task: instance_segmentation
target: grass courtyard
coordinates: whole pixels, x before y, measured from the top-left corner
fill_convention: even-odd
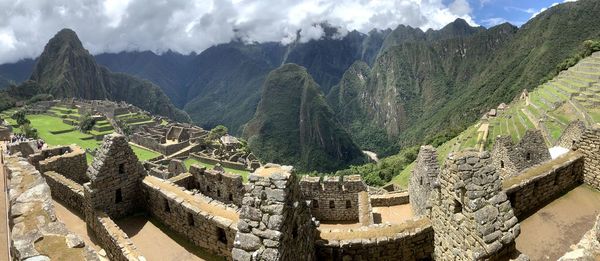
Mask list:
[[[38,114],[36,115],[27,115],[32,127],[37,129],[39,137],[43,139],[47,144],[52,146],[59,145],[66,145],[75,144],[83,148],[95,149],[100,146],[101,142],[94,139],[92,135],[79,132],[73,126],[63,123],[62,119],[57,117],[46,115]],[[147,160],[159,156],[159,153],[136,146],[131,146],[134,152],[140,160]],[[11,118],[6,117],[8,113],[3,114],[10,125],[15,125],[16,123]],[[91,155],[87,154],[86,155],[89,164],[92,160]],[[18,133],[20,130],[14,127],[14,131]]]

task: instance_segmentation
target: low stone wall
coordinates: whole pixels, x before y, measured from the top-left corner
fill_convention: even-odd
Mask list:
[[[24,157],[28,157],[28,156],[37,152],[37,146],[36,141],[22,141],[24,142],[9,143],[7,146],[7,150],[11,156],[12,155],[13,155],[20,152],[23,158]]]
[[[409,221],[405,224],[395,225],[374,225],[350,231],[345,231],[321,232],[321,238],[316,241],[316,255],[318,260],[332,261],[345,260],[430,260],[434,249],[434,232],[428,219],[420,219],[422,220]]]
[[[84,197],[83,186],[69,179],[58,173],[52,171],[48,171],[43,173],[42,174],[50,188],[51,192],[53,198],[62,202],[71,208],[75,210],[80,214],[84,214]]]
[[[80,148],[76,146],[71,146],[70,151],[64,154],[50,157],[43,160],[39,162],[39,171],[43,173],[49,171],[54,171],[59,173],[67,178],[72,180],[80,184],[88,182],[89,178],[86,173],[88,167],[86,159],[86,155],[85,151]]]
[[[208,170],[195,164],[191,166],[189,171],[194,178],[195,183],[192,185],[202,193],[207,196],[225,203],[232,203],[240,207],[245,191],[242,179],[240,175],[223,172],[215,170]]]
[[[43,149],[39,152],[28,156],[28,160],[35,168],[39,170],[39,162],[43,160],[54,156],[61,155],[71,151],[71,150],[70,146],[57,146],[55,147],[54,147]]]
[[[374,223],[374,219],[373,215],[372,206],[369,195],[367,191],[363,191],[358,194],[358,206],[359,222],[362,226],[366,226],[373,225]]]
[[[182,187],[188,190],[190,190],[194,188],[196,183],[195,184],[194,177],[189,173],[182,173],[169,179],[167,181],[171,182],[180,187]]]
[[[381,195],[372,195],[371,198],[371,206],[374,207],[386,207],[400,205],[408,204],[409,202],[409,193],[405,191],[406,192],[389,193]]]
[[[85,245],[82,239],[68,231],[63,223],[57,220],[52,200],[50,187],[40,173],[24,158],[12,156],[5,158],[4,170],[9,179],[8,188],[9,201],[8,212],[10,228],[11,254],[14,260],[100,260],[95,251]]]
[[[95,211],[92,218],[86,219],[92,222],[87,222],[88,227],[94,232],[97,242],[106,252],[108,259],[115,261],[133,261],[137,260],[144,261],[146,260],[140,253],[125,232],[121,230],[118,226],[106,213],[99,211]]]
[[[246,166],[246,165],[243,164],[238,162],[234,162],[222,160],[211,158],[207,156],[201,155],[197,153],[190,153],[190,157],[204,163],[215,165],[218,163],[225,167],[238,170],[248,170]]]
[[[134,133],[131,137],[131,142],[152,150],[156,151],[164,155],[170,155],[190,145],[188,141],[172,144],[166,145],[168,144],[162,144],[158,141],[153,138],[144,136],[139,133]]]
[[[199,195],[194,195],[166,181],[158,179],[154,177],[149,176],[143,179],[142,189],[146,198],[147,209],[150,213],[164,224],[187,239],[193,244],[206,250],[211,253],[231,259],[231,252],[237,230],[237,224],[239,217],[238,213],[222,204]]]
[[[504,180],[503,185],[504,190],[510,201],[514,212],[518,219],[521,220],[530,214],[579,185],[583,183],[583,155],[575,152],[571,152],[554,160],[526,170],[517,176],[509,179]]]

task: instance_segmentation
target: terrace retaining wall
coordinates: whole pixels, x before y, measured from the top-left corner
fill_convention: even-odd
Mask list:
[[[162,144],[154,138],[150,137],[142,136],[144,135],[138,133],[134,133],[131,137],[131,142],[152,150],[156,151],[164,155],[170,155],[183,149],[190,145],[189,141],[179,142],[181,143],[167,144]]]
[[[562,157],[535,167],[525,170],[517,176],[506,180],[503,183],[504,190],[510,201],[515,215],[520,220],[544,206],[548,203],[574,188],[583,183],[583,155],[574,151]]]
[[[371,206],[374,207],[386,207],[400,205],[408,204],[409,202],[409,193],[407,192],[398,192],[396,193],[388,193],[380,195],[372,195],[371,198]]]
[[[230,168],[233,169],[246,171],[247,169],[246,165],[242,164],[242,163],[223,160],[214,159],[207,156],[201,155],[197,153],[190,153],[190,157],[204,163],[213,165],[220,164],[224,167]]]

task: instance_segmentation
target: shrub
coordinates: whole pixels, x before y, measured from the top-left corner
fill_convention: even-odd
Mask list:
[[[222,125],[218,125],[212,129],[211,130],[208,137],[211,140],[217,139],[227,134],[228,132],[228,128]]]
[[[23,126],[21,125],[29,124],[30,122],[26,117],[25,111],[21,110],[19,111],[18,111],[11,116],[12,119],[16,120],[18,126]]]
[[[38,139],[38,133],[37,129],[30,127],[32,126],[28,123],[26,123],[20,126],[21,131],[25,136],[25,137],[33,139]]]
[[[86,132],[91,131],[95,123],[95,121],[88,112],[86,114],[82,116],[79,122],[79,128],[81,132]]]

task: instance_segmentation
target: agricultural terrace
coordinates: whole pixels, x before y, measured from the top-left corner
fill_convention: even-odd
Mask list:
[[[92,130],[89,134],[80,132],[76,127],[63,122],[63,118],[55,116],[40,114],[35,115],[27,115],[27,119],[30,121],[33,128],[37,129],[39,137],[45,141],[49,145],[64,145],[75,144],[83,148],[95,150],[101,143],[101,141],[95,139],[94,133],[98,133],[107,134],[112,132],[112,126],[110,131],[105,131],[101,132]],[[140,160],[147,160],[159,156],[159,153],[143,148],[134,145],[130,145],[133,150]],[[19,133],[20,131],[15,121],[9,117],[17,111],[14,108],[0,113],[0,117],[4,119],[12,126],[15,133]],[[88,163],[92,161],[92,156],[88,153],[87,156]],[[75,114],[71,114],[63,112],[60,114],[69,116]],[[103,121],[99,121],[101,126]]]

